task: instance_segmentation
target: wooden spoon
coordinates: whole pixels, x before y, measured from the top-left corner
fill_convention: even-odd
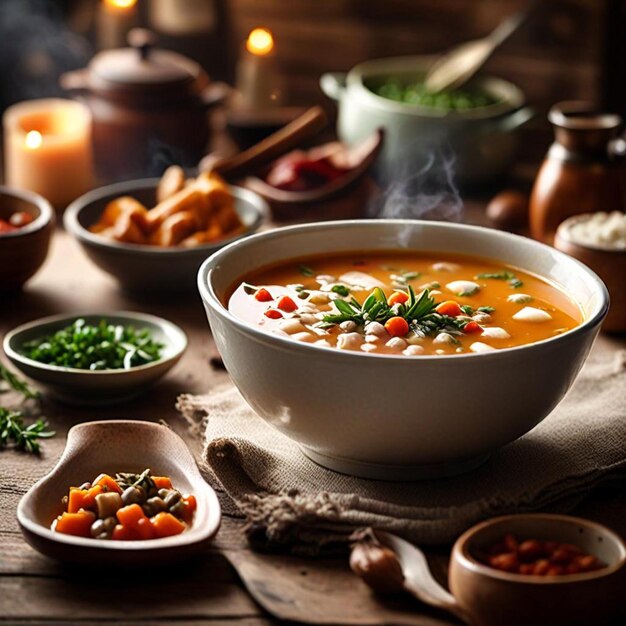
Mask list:
[[[204,157],[198,166],[200,171],[212,171],[228,179],[239,178],[255,170],[294,148],[326,127],[328,120],[326,115],[321,107],[317,106],[311,108],[302,115],[276,132],[250,148],[230,157],[215,158],[212,154]]]
[[[508,18],[486,37],[461,44],[445,54],[433,64],[426,75],[424,86],[428,92],[435,93],[448,89],[457,89],[471,79],[500,45],[513,34],[526,19],[528,15],[528,11],[522,11]]]
[[[472,624],[471,619],[458,604],[454,596],[441,586],[434,578],[431,573],[424,553],[418,548],[404,539],[385,531],[375,530],[374,534],[381,544],[391,549],[395,554],[401,566],[404,577],[404,589],[426,604],[446,611],[454,615],[467,624]]]

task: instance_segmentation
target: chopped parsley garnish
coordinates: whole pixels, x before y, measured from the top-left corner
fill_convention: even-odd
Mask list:
[[[315,274],[314,270],[308,266],[304,265],[299,265],[298,269],[301,274],[306,277],[313,277]]]
[[[474,309],[469,305],[461,305],[460,307],[464,314],[468,316],[472,316],[474,313]]]
[[[495,311],[495,308],[491,306],[481,306],[477,308],[478,313],[479,312],[487,313],[491,313]]]
[[[102,320],[95,324],[90,324],[80,317],[70,325],[51,334],[25,343],[20,350],[21,354],[35,361],[58,366],[89,370],[128,369],[159,360],[164,348],[163,344],[154,340],[151,332],[148,328],[137,329],[129,325],[115,324]]]
[[[337,284],[337,285],[332,286],[331,291],[338,294],[343,297],[347,297],[350,293],[350,289],[346,286],[341,284]]]
[[[487,279],[506,280],[511,287],[515,289],[523,286],[523,281],[517,278],[515,274],[509,271],[504,270],[497,273],[483,273],[479,274],[474,278],[479,279]]]
[[[253,295],[257,292],[259,288],[255,286],[248,283],[243,283],[243,288],[244,292],[248,295]]]

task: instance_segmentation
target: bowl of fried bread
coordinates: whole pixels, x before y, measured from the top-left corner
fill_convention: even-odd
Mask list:
[[[267,204],[259,195],[249,190],[229,185],[214,173],[203,173],[195,178],[187,178],[181,168],[173,165],[161,178],[134,180],[101,187],[80,197],[69,206],[64,215],[64,227],[74,237],[90,259],[101,269],[115,278],[124,291],[148,293],[169,292],[194,292],[197,271],[204,259],[226,244],[256,232],[268,214]]]

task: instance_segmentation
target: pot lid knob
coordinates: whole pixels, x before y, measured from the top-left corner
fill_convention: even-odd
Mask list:
[[[146,60],[151,50],[157,42],[157,37],[152,31],[142,28],[134,28],[129,31],[127,39],[129,45],[138,51],[141,59]]]

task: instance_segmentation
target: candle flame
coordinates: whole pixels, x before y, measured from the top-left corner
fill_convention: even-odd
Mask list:
[[[41,133],[37,131],[30,131],[26,134],[25,143],[26,147],[34,150],[40,147],[42,143],[43,139]]]
[[[255,55],[262,56],[269,54],[274,47],[274,39],[271,32],[264,28],[255,28],[250,33],[246,42],[246,47],[249,52]]]
[[[137,0],[104,0],[105,4],[113,8],[118,9],[129,9],[133,7],[137,4]]]

